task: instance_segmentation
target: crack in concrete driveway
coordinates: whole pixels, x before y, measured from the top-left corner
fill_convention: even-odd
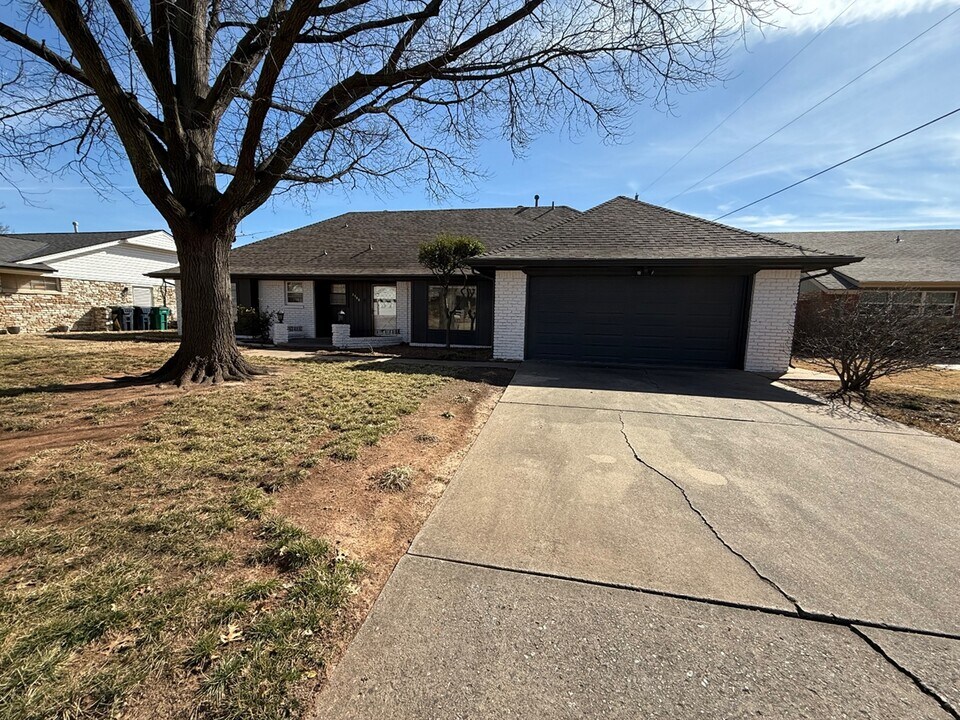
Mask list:
[[[434,512],[398,566],[319,702],[318,717],[369,718],[473,717],[646,718],[763,716],[799,718],[959,718],[960,623],[951,590],[960,576],[960,529],[954,488],[938,481],[960,465],[960,445],[866,419],[834,416],[810,400],[747,373],[601,370],[524,364],[482,431]]]

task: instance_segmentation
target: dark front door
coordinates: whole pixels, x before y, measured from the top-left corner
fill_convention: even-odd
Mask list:
[[[315,333],[317,338],[330,338],[332,333],[331,324],[336,321],[336,309],[331,307],[331,283],[323,280],[314,280],[315,328]]]
[[[532,275],[529,280],[526,357],[533,359],[568,361],[681,365],[715,367],[739,367],[742,362],[744,307],[747,285],[746,276],[714,275],[640,276],[560,275],[544,276]]]

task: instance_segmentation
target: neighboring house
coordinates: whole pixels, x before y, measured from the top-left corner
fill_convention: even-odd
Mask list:
[[[960,320],[960,230],[908,230],[904,231],[847,231],[774,233],[775,238],[833,253],[862,256],[862,261],[842,268],[806,274],[801,284],[801,293],[808,297],[816,293],[831,295],[867,292],[873,300],[884,301],[892,289],[910,292],[903,296],[931,313]]]
[[[274,325],[275,338],[330,338],[334,346],[368,346],[397,343],[440,344],[444,340],[441,290],[416,260],[419,245],[443,232],[467,235],[480,239],[490,251],[472,260],[466,291],[451,290],[458,311],[451,339],[458,345],[492,346],[495,358],[608,363],[639,363],[738,368],[768,372],[784,372],[789,360],[800,273],[832,268],[860,258],[822,253],[619,196],[584,213],[563,206],[459,210],[350,213],[233,250],[229,259],[238,304],[283,313],[284,321]],[[155,275],[176,278],[179,270],[174,268]]]
[[[18,326],[22,332],[45,332],[53,330],[90,331],[104,330],[110,327],[110,308],[117,306],[168,306],[176,314],[175,294],[171,285],[146,274],[175,264],[177,256],[173,238],[163,230],[142,231],[0,234],[0,330]]]

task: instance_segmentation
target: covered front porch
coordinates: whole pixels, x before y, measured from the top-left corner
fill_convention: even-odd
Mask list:
[[[234,276],[232,280],[234,306],[254,308],[271,316],[270,336],[275,344],[305,344],[349,348],[382,347],[404,343],[414,345],[441,345],[446,343],[443,289],[427,278],[295,278],[274,278]],[[493,283],[485,278],[469,278],[462,287],[449,289],[446,301],[455,311],[451,337],[451,344],[470,347],[483,347],[492,345],[493,321]]]

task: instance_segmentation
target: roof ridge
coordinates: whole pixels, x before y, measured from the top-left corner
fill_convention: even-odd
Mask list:
[[[799,245],[768,236],[763,234],[711,220],[694,215],[644,201],[620,195],[619,198],[638,203],[648,207],[675,215],[680,217],[697,221],[727,230],[730,230],[752,236],[762,241],[776,245],[806,252],[812,250],[817,253],[830,255],[835,254],[816,249],[803,247]]]
[[[374,216],[384,214],[414,213],[467,212],[487,212],[492,211],[511,212],[517,216],[517,210],[534,211],[543,211],[535,220],[539,221],[543,215],[551,211],[561,209],[573,212],[578,215],[582,212],[568,205],[552,205],[550,206],[508,206],[473,208],[448,208],[384,210],[349,210],[324,219],[259,239],[231,249],[232,252],[297,233],[328,224],[352,216]],[[564,221],[549,225],[544,229],[550,229]]]
[[[55,235],[82,235],[105,234],[126,234],[139,233],[144,234],[158,232],[168,232],[161,229],[140,229],[136,230],[114,230],[82,231],[78,232],[72,231],[52,231],[25,233],[0,233],[0,237],[21,238],[28,236]]]
[[[960,228],[909,228],[905,229],[873,229],[851,230],[799,230],[775,231],[775,234],[790,235],[825,235],[848,234],[895,233],[899,234],[910,233],[927,233],[931,232],[942,233],[953,233],[960,232]]]
[[[494,250],[487,251],[489,253],[498,253],[508,249],[512,249],[527,241],[535,238],[546,233],[560,228],[569,223],[579,219],[604,206],[614,201],[616,197],[608,200],[584,211],[577,211],[574,209],[577,214],[563,220],[555,224],[523,237]]]
[[[561,208],[578,212],[582,212],[568,205],[561,204],[548,206],[528,206],[524,205],[510,206],[496,206],[453,208],[413,208],[369,210],[350,210],[333,217],[338,217],[349,214],[365,214],[408,213],[457,212],[509,211],[526,210],[536,210],[547,211]]]

